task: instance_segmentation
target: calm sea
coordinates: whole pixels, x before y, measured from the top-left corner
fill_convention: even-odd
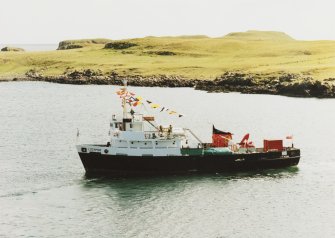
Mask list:
[[[133,91],[147,99],[170,108],[186,116],[180,118],[148,108],[148,113],[156,116],[162,123],[190,128],[204,140],[210,141],[212,123],[219,129],[232,131],[237,142],[246,133],[250,133],[255,144],[261,147],[263,138],[283,138],[288,135],[294,135],[294,144],[302,149],[302,158],[298,167],[279,170],[270,170],[246,173],[108,179],[87,177],[75,149],[75,143],[107,143],[109,121],[113,113],[121,113],[120,101],[114,92],[119,88],[115,86],[75,85],[65,85],[35,82],[6,82],[0,84],[0,237],[265,237],[335,237],[335,111],[335,100],[294,98],[278,96],[208,93],[187,88],[159,88],[129,87]],[[77,127],[80,131],[80,138],[76,137]]]

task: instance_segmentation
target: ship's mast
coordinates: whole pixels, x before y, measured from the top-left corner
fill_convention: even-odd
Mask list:
[[[127,117],[127,105],[125,96],[122,100],[123,114],[123,119],[126,119]],[[124,91],[126,95],[127,93],[127,80],[125,79],[122,80],[124,85]]]

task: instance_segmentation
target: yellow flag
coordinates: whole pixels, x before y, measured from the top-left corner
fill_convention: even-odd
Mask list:
[[[126,92],[124,90],[120,90],[116,92],[118,96],[119,95],[122,95]]]
[[[150,106],[152,107],[150,108],[159,108],[160,106],[161,105],[152,103]]]

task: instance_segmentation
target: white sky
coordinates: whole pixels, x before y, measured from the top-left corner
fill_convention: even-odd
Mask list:
[[[104,38],[119,39],[141,37],[151,35],[157,36],[168,35],[181,35],[202,34],[215,37],[224,35],[231,32],[251,30],[267,30],[282,31],[297,39],[311,40],[318,39],[326,39],[335,40],[335,0],[0,0],[0,43],[57,43],[62,40],[68,39],[95,38],[99,37]]]

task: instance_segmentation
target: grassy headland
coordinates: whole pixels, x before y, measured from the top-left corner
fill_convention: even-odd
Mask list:
[[[0,78],[9,80],[15,77],[24,78],[28,71],[44,77],[55,77],[63,75],[69,72],[86,70],[99,71],[102,76],[108,76],[113,72],[122,77],[133,77],[138,76],[146,78],[153,78],[160,75],[165,75],[169,77],[179,77],[183,79],[212,80],[228,72],[236,72],[248,75],[256,75],[253,80],[260,81],[265,80],[270,83],[269,79],[279,79],[283,74],[298,75],[289,77],[301,80],[307,78],[322,82],[331,82],[335,75],[335,41],[303,41],[295,40],[282,32],[271,32],[249,31],[248,32],[232,33],[220,38],[211,38],[204,36],[156,37],[149,37],[116,41],[105,39],[97,39],[65,41],[60,43],[59,49],[68,49],[43,52],[0,52]]]

